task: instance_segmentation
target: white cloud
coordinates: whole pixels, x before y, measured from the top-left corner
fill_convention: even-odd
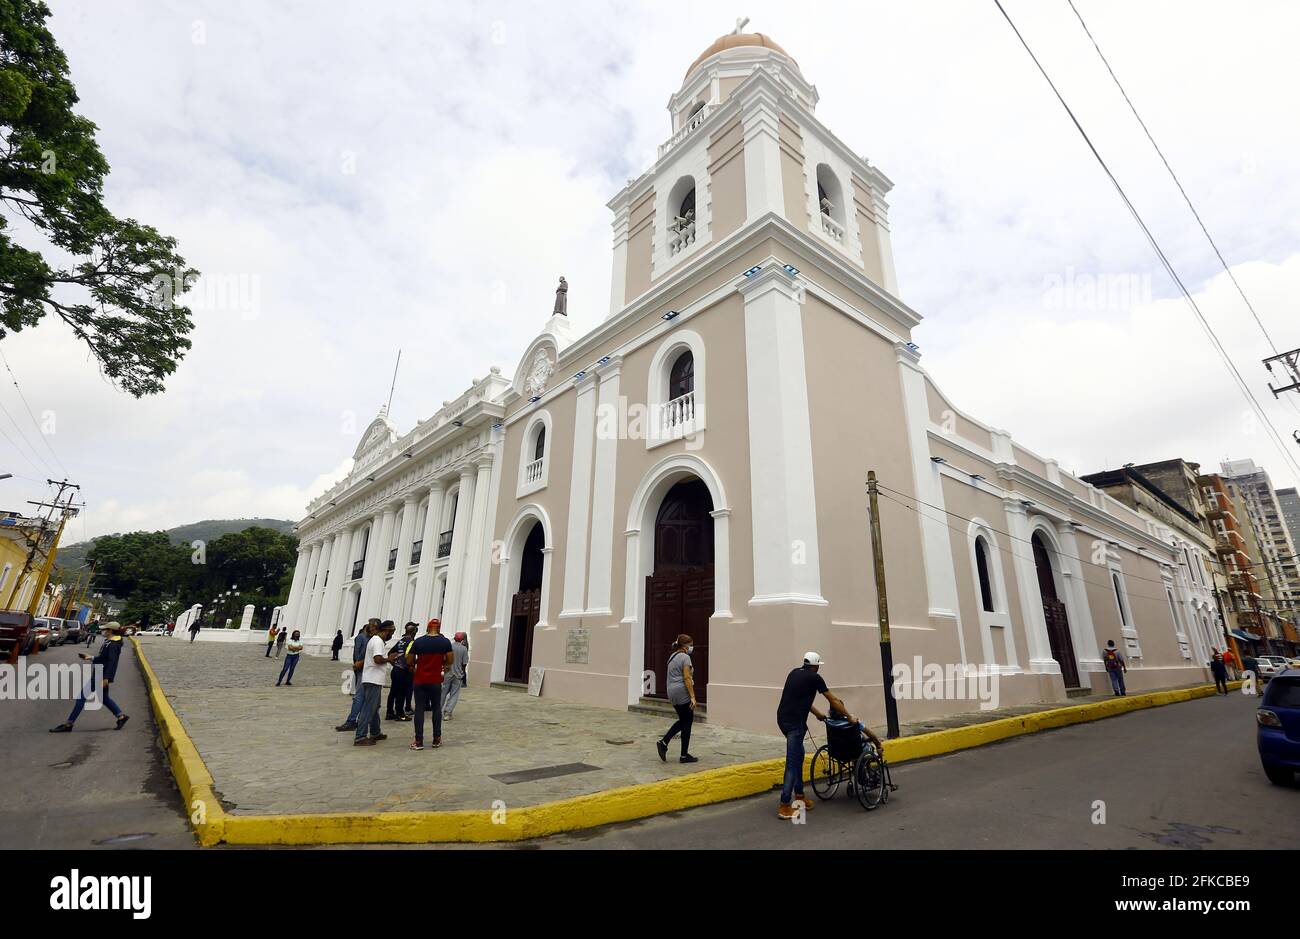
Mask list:
[[[713,7],[676,3],[534,5],[520,2],[420,5],[200,2],[89,4],[55,0],[52,25],[113,170],[105,187],[110,205],[178,237],[183,255],[213,282],[256,284],[257,310],[198,310],[193,348],[160,397],[139,401],[110,390],[65,328],[52,322],[3,341],[34,410],[58,415],[54,447],[89,503],[85,533],[171,525],[211,516],[295,515],[325,487],[388,392],[395,354],[403,350],[393,418],[407,428],[496,365],[508,373],[549,312],[557,276],[568,276],[571,314],[579,330],[597,325],[607,310],[611,238],[606,203],[669,134],[665,104],[691,60],[731,23]],[[819,117],[894,179],[890,222],[904,299],[927,318],[916,336],[936,381],[964,407],[1077,470],[1177,455],[1213,464],[1224,455],[1255,457],[1286,485],[1279,456],[1257,436],[1242,436],[1238,398],[1148,249],[992,4],[779,3],[751,2],[752,27],[780,41],[822,93]],[[1223,9],[1216,4],[1126,5],[1097,1],[1083,10],[1270,326],[1287,347],[1300,344],[1288,315],[1297,284],[1300,125],[1283,119],[1300,76],[1290,45],[1300,11],[1282,3]],[[1010,8],[1150,220],[1258,394],[1265,396],[1260,334],[1215,274],[1214,260],[1066,6],[1011,3]],[[1073,268],[1082,274],[1150,275],[1153,302],[1098,311],[1046,307],[1044,280]],[[44,476],[62,474],[48,453],[29,464],[15,454],[0,509],[45,496]],[[1291,406],[1265,401],[1286,433]],[[24,419],[11,389],[0,385],[0,402]]]

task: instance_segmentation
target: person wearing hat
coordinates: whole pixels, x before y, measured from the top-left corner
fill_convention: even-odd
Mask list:
[[[81,652],[78,657],[102,668],[101,688],[99,695],[116,719],[115,729],[119,730],[130,719],[109,696],[109,687],[115,676],[122,649],[121,623],[113,621],[103,625],[102,629],[106,634],[106,639],[93,659]],[[96,692],[93,676],[82,689],[67,720],[53,728],[49,732],[71,732],[86,703],[87,698],[94,696]]]
[[[824,662],[818,653],[810,651],[805,654],[802,666],[792,670],[787,677],[777,711],[777,724],[786,741],[786,763],[778,813],[778,817],[789,820],[799,816],[799,808],[793,803],[799,803],[805,811],[813,809],[812,803],[804,797],[803,783],[804,739],[807,733],[807,717],[810,712],[822,722],[827,718],[813,706],[818,693],[825,696],[833,712],[838,712],[846,716],[849,721],[857,722],[840,698],[829,690],[818,669]]]
[[[465,683],[465,671],[468,653],[465,632],[459,631],[453,636],[452,651],[453,655],[451,665],[444,680],[443,701],[443,720],[451,720],[462,689]]]

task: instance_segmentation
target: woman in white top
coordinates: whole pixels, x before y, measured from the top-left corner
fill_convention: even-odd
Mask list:
[[[678,719],[670,728],[664,737],[655,742],[661,760],[666,762],[667,747],[675,735],[681,733],[681,748],[680,763],[694,763],[698,760],[688,752],[694,710],[697,704],[693,678],[693,667],[690,657],[693,647],[693,639],[688,635],[682,634],[677,637],[667,668],[667,695],[676,712]]]
[[[286,653],[280,676],[276,683],[277,688],[283,681],[286,686],[292,686],[292,678],[301,653],[303,649],[303,644],[299,630],[294,630],[286,643]]]

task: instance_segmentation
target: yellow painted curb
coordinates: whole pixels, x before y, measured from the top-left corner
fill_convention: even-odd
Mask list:
[[[168,757],[200,844],[289,845],[517,841],[622,822],[766,792],[779,785],[784,769],[784,758],[728,766],[645,784],[617,788],[558,801],[510,809],[502,803],[481,810],[235,816],[224,811],[215,795],[211,775],[166,697],[137,640],[132,639],[149,691],[149,697]],[[1194,688],[1149,693],[1061,708],[969,726],[887,741],[885,751],[892,765],[979,746],[1022,735],[1212,695],[1213,684]]]

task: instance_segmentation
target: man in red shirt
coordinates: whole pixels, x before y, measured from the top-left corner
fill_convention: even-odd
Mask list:
[[[440,633],[441,625],[439,619],[434,618],[428,621],[425,634],[410,644],[406,653],[407,662],[412,670],[415,708],[414,725],[414,740],[410,746],[411,750],[423,750],[424,713],[431,709],[433,717],[433,729],[432,748],[441,746],[442,721],[441,696],[444,668],[452,666],[453,650],[450,641]]]

